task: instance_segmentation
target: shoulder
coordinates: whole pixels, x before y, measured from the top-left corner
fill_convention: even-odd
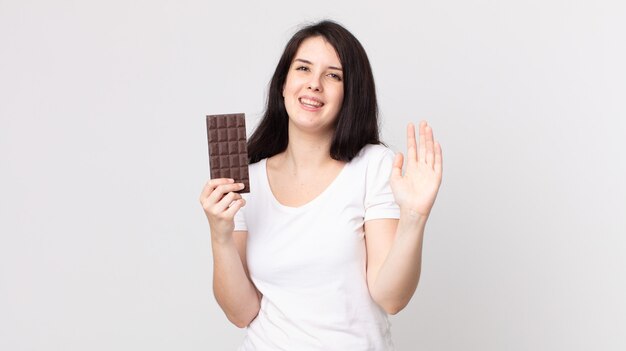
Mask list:
[[[252,173],[257,173],[261,171],[263,163],[266,162],[266,158],[261,160],[254,163],[250,163],[248,166],[249,172]]]
[[[248,164],[248,177],[250,185],[250,192],[241,195],[248,201],[252,200],[254,196],[255,197],[264,189],[263,184],[266,176],[265,171],[264,164],[266,159],[263,159],[257,162]]]
[[[395,153],[389,148],[383,145],[377,144],[368,144],[362,148],[353,161],[361,163],[362,162],[369,164],[372,163],[379,163],[385,159],[389,159],[393,160]]]

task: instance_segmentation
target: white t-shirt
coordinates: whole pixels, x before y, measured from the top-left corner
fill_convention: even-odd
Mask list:
[[[382,145],[366,145],[351,162],[347,163],[333,182],[316,198],[299,208],[281,205],[271,193],[266,171],[266,158],[249,166],[251,192],[243,195],[247,202],[235,217],[235,231],[248,231],[247,250],[247,262],[252,281],[263,295],[259,314],[247,328],[247,335],[239,351],[262,350],[284,350],[295,351],[322,350],[360,351],[369,350],[394,350],[387,313],[371,299],[366,280],[366,253],[363,224],[366,220],[381,218],[399,218],[400,213],[389,184],[394,153]]]

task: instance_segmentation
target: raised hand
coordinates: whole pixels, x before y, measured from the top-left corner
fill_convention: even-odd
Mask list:
[[[419,127],[419,149],[416,141],[415,128],[411,122],[407,127],[407,163],[404,176],[402,175],[403,153],[397,153],[394,160],[390,183],[396,202],[400,206],[401,212],[413,215],[428,217],[437,195],[442,179],[442,153],[440,144],[434,140],[432,128],[423,120]]]

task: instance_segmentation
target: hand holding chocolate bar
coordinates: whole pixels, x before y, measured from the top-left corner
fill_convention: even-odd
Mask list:
[[[249,192],[249,179],[245,124],[244,114],[229,114],[225,115],[210,115],[206,117],[211,179],[207,182],[200,196],[200,200],[208,220],[213,238],[219,241],[229,240],[234,229],[234,217],[238,210],[245,205],[245,201],[240,194]]]
[[[250,192],[249,184],[248,157],[246,139],[245,114],[241,113],[236,114],[209,115],[206,117],[211,179],[231,178],[238,182],[244,183],[245,187],[237,193],[246,193]]]

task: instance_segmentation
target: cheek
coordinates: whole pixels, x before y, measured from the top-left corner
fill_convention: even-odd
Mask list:
[[[343,102],[344,95],[343,90],[343,89],[339,91],[338,90],[336,97],[337,95],[337,101],[340,106]]]
[[[284,98],[285,97],[288,95],[290,95],[294,92],[295,88],[294,83],[293,81],[287,81],[283,86],[282,93]]]

